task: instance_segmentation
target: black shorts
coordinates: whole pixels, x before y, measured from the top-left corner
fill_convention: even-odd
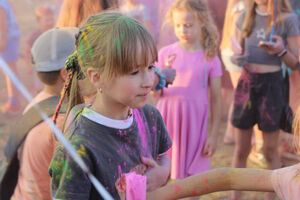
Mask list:
[[[280,126],[280,120],[284,105],[285,105],[284,83],[284,79],[281,71],[269,73],[251,73],[244,69],[239,80],[235,93],[234,102],[234,107],[231,119],[233,126],[234,126],[240,129],[250,129],[257,123],[260,130],[264,132],[273,132],[278,130]]]

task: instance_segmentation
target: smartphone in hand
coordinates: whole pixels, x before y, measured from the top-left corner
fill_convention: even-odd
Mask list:
[[[267,47],[268,48],[274,46],[275,42],[265,41],[260,41],[259,43],[259,47]]]

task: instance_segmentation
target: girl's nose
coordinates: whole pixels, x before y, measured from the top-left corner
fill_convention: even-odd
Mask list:
[[[142,79],[142,83],[143,81],[142,87],[149,88],[153,86],[154,81],[154,77],[155,75],[153,70],[150,71],[147,69],[144,74],[143,78]]]
[[[184,36],[185,35],[187,31],[187,29],[183,26],[182,25],[181,32]]]

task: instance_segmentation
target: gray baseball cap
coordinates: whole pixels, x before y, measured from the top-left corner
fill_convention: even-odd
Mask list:
[[[54,28],[47,31],[42,34],[37,38],[32,47],[31,52],[35,69],[38,72],[46,72],[57,71],[65,67],[65,63],[68,58],[75,50],[75,36],[79,30],[78,28],[69,27],[67,28]]]

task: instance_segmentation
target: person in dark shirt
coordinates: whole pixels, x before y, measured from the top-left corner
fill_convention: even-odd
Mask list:
[[[145,174],[148,180],[147,187],[148,191],[154,190],[166,183],[170,172],[170,159],[166,153],[170,148],[172,143],[160,113],[152,106],[145,104],[154,83],[154,68],[153,64],[157,59],[157,49],[153,38],[140,22],[119,13],[104,13],[90,16],[81,27],[76,41],[77,49],[69,58],[66,63],[66,67],[69,77],[66,81],[66,91],[70,91],[68,107],[71,108],[83,102],[77,82],[86,77],[96,89],[96,96],[91,106],[84,107],[66,132],[67,137],[77,152],[85,162],[91,171],[104,186],[114,199],[120,199],[114,184],[123,173],[127,173],[141,164],[147,167]],[[101,199],[88,177],[71,158],[62,145],[58,145],[53,158],[50,164],[49,171],[52,180],[51,184],[53,197],[57,199]]]

